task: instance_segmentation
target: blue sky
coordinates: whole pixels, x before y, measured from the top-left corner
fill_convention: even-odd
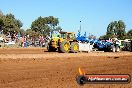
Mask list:
[[[88,35],[89,33],[93,34],[98,37],[105,34],[108,24],[112,21],[118,20],[122,20],[125,22],[126,26],[126,31],[129,31],[127,30],[132,29],[132,0],[0,0],[0,10],[5,14],[10,13],[14,14],[16,18],[21,20],[23,24],[23,28],[25,29],[30,28],[32,22],[40,16],[44,17],[49,16],[53,16],[59,18],[60,24],[59,24],[63,29],[65,31],[69,31],[77,33],[78,30],[80,25],[80,20],[82,21],[81,24],[82,28],[81,32],[83,33],[86,31]]]

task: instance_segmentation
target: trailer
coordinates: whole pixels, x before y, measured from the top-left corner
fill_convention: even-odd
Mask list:
[[[110,51],[115,52],[119,52],[120,50],[120,43],[116,37],[115,39],[114,37],[113,42],[103,41],[95,39],[91,39],[87,37],[86,33],[86,31],[84,35],[81,35],[81,33],[79,31],[76,39],[80,42],[81,42],[80,46],[79,47],[81,48],[80,51],[82,50],[86,51],[86,50],[90,52],[90,50],[91,52],[93,48],[96,48],[100,51],[104,51],[109,52]],[[88,48],[89,47],[91,48]]]

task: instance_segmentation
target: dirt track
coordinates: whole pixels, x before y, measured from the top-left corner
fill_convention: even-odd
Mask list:
[[[78,73],[78,68],[80,67],[87,71],[88,74],[128,74],[132,75],[132,53],[130,52],[109,53],[108,52],[102,53],[75,53],[76,54],[70,53],[66,53],[66,54],[54,52],[48,52],[47,53],[45,49],[39,49],[33,48],[35,49],[29,48],[31,49],[0,49],[0,88],[132,88],[132,83],[128,84],[87,84],[83,86],[78,85],[76,82],[76,76]]]

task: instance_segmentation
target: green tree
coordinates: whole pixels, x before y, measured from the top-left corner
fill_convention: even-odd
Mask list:
[[[2,12],[0,10],[0,31],[4,28],[4,24],[3,20],[4,16]]]
[[[108,40],[110,38],[106,35],[103,35],[99,37],[99,39],[104,40]]]
[[[106,35],[111,38],[114,37],[115,33],[114,34],[115,31],[114,26],[114,22],[112,22],[108,25]]]
[[[9,33],[11,34],[9,35],[13,36],[14,33],[19,32],[19,34],[21,30],[20,29],[22,26],[23,25],[21,21],[17,19],[16,19],[14,15],[10,13],[11,14],[8,14],[4,15],[0,10],[0,31],[3,31],[4,34]]]
[[[117,24],[117,28],[116,26],[117,30],[117,37],[120,39],[124,39],[124,38],[126,35],[125,27],[126,27],[124,22],[121,20],[119,20]]]
[[[128,31],[127,34],[127,38],[128,38],[132,39],[132,29]]]
[[[48,24],[52,27],[51,28],[55,29],[53,28],[59,24],[58,18],[52,17],[54,16],[49,16],[47,20],[48,20]]]
[[[3,15],[3,13],[0,9],[0,15]]]
[[[59,26],[54,29],[54,30],[59,32],[62,31],[62,28]]]
[[[18,33],[20,33],[23,37],[25,34],[25,30],[24,29],[20,29]]]
[[[22,23],[20,20],[16,19],[14,15],[12,14],[6,14],[8,15],[3,15],[2,18],[3,24],[2,29],[3,27],[3,32],[6,33],[10,31],[11,32],[15,32],[13,31],[18,32],[19,31],[23,24]]]
[[[25,33],[27,33],[25,34],[30,36],[28,37],[32,37],[35,38],[39,36],[39,33],[34,31],[31,29],[27,29]]]
[[[58,18],[52,17],[54,16],[44,17],[44,18],[40,16],[41,17],[39,17],[34,21],[33,21],[31,25],[31,29],[36,32],[40,33],[40,34],[45,36],[50,35],[50,32],[53,32],[55,30],[61,30],[61,28],[57,26],[59,23]]]
[[[115,38],[123,39],[124,37],[125,35],[126,37],[125,27],[126,27],[124,22],[121,20],[117,21],[112,22],[108,25],[106,35],[110,38],[117,37]]]
[[[20,29],[23,25],[23,23],[18,19],[19,20],[15,20],[15,25]]]
[[[40,32],[41,34],[42,30],[46,29],[45,28],[45,24],[46,24],[44,19],[40,16],[40,18],[39,16],[37,20],[36,18],[35,22],[34,20],[31,25],[31,29],[35,31],[36,32]]]
[[[0,18],[0,31],[1,31],[3,26],[4,26],[3,20]]]

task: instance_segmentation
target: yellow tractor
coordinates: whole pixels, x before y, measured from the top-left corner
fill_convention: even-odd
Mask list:
[[[48,45],[48,51],[57,51],[58,49],[59,52],[66,53],[70,52],[75,53],[77,53],[79,49],[78,41],[76,40],[75,33],[71,32],[60,32],[60,34],[56,37],[52,37]]]

